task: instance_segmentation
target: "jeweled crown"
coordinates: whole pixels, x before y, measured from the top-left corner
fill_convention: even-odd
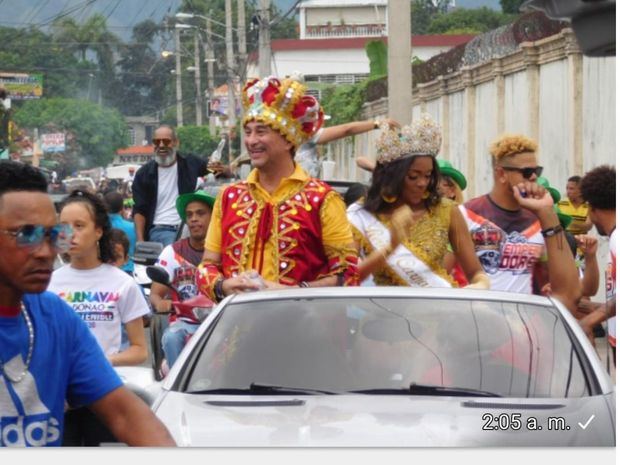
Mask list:
[[[243,89],[242,100],[245,114],[243,120],[244,125],[250,121],[259,121],[278,131],[297,148],[315,134],[322,125],[324,118],[323,111],[317,99],[306,93],[306,86],[297,80],[289,78],[281,80],[272,76],[265,78],[248,80]]]
[[[402,127],[398,133],[385,122],[380,125],[381,132],[376,144],[377,154],[377,162],[380,164],[386,164],[404,157],[420,155],[424,155],[436,157],[440,150],[442,141],[441,128],[428,114],[422,114],[420,118],[413,121],[411,125]]]

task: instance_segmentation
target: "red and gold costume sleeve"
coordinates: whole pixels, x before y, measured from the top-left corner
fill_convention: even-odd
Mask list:
[[[343,278],[342,284],[348,286],[359,286],[358,255],[350,225],[347,218],[346,207],[342,199],[337,192],[331,191],[327,195],[321,207],[320,215],[322,231],[322,241],[328,261],[328,272],[318,278],[337,275]]]
[[[223,278],[223,276],[218,268],[218,266],[214,264],[206,262],[202,262],[197,268],[195,278],[196,285],[199,291],[215,302],[221,300],[220,296],[216,295],[215,287],[218,281]]]

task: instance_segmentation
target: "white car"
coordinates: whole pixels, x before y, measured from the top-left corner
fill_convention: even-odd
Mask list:
[[[179,446],[245,447],[320,446],[368,447],[507,446],[615,446],[615,387],[578,323],[557,300],[535,296],[462,289],[415,289],[400,287],[360,287],[263,291],[228,297],[208,317],[190,341],[164,381],[152,407],[171,432]]]

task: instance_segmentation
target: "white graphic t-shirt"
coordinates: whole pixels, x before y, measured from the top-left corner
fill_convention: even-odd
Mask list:
[[[469,200],[459,208],[467,223],[474,245],[476,253],[485,272],[489,276],[491,283],[491,290],[533,294],[533,271],[536,264],[546,256],[546,249],[540,225],[534,214],[526,210],[512,211],[503,209],[492,202],[488,195]]]
[[[173,292],[174,300],[187,300],[198,295],[198,289],[195,282],[196,267],[201,262],[203,251],[192,249],[188,237],[165,247],[157,260],[156,265],[163,267],[167,272],[173,286],[178,291],[180,295]],[[199,324],[199,321],[190,314],[179,315],[180,319],[192,324]],[[177,315],[173,313],[170,317],[171,322],[177,320]]]
[[[79,270],[66,265],[53,272],[48,290],[57,294],[71,306],[91,330],[106,355],[110,355],[118,353],[121,347],[121,323],[127,323],[150,312],[148,305],[137,284],[128,274],[113,266],[106,264],[102,264],[96,268],[87,270]]]

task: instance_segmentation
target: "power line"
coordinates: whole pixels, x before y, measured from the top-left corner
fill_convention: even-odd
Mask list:
[[[97,0],[86,0],[77,4],[64,13],[62,12],[47,19],[39,23],[38,26],[44,26],[64,17],[72,14],[88,6]]]
[[[106,22],[116,10],[121,2],[121,0],[117,0],[117,2],[116,4],[110,12],[106,17]]]
[[[36,7],[31,10],[31,14],[29,16],[26,20],[28,21],[32,21],[39,13],[49,2],[51,0],[46,0],[40,2],[38,7]]]
[[[139,15],[143,10],[146,6],[148,2],[148,0],[145,0],[140,9],[138,9],[138,10],[130,22],[133,28],[134,23]],[[155,8],[151,14],[151,18],[152,17],[155,11]]]
[[[55,47],[61,45],[115,45],[119,43],[115,42],[106,41],[94,42],[81,42],[76,41],[72,42],[43,42],[39,44],[33,46],[32,44],[19,44],[11,45],[10,49],[21,48],[25,48],[30,49],[48,47]],[[152,44],[149,42],[131,42],[125,45],[141,45],[148,46]],[[1,46],[0,50],[4,50]]]
[[[32,22],[26,22],[6,21],[0,21],[0,24],[13,25],[33,26],[37,26],[39,24]],[[133,29],[134,25],[130,25],[132,26],[107,26],[108,29]]]

